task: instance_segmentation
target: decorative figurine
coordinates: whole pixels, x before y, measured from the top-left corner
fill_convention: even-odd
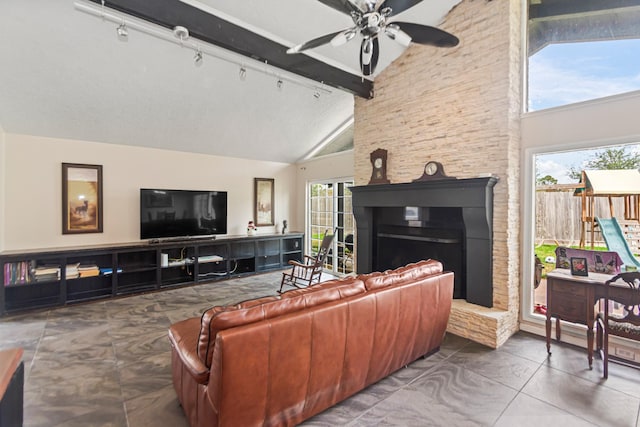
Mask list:
[[[254,223],[254,221],[250,221],[248,222],[247,231],[247,235],[251,236],[256,234],[257,228]]]
[[[288,226],[288,224],[287,220],[283,220],[283,223],[282,234],[286,234]]]

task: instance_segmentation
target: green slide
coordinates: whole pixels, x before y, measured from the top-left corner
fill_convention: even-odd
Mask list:
[[[617,252],[625,265],[636,266],[636,268],[640,268],[640,262],[634,256],[625,239],[621,228],[615,217],[610,219],[596,218],[601,230],[604,239],[609,251],[613,251]]]

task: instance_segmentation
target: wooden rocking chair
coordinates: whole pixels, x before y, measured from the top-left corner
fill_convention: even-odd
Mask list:
[[[288,262],[293,268],[288,272],[284,272],[280,288],[277,292],[282,293],[282,290],[285,285],[301,288],[310,286],[315,283],[319,283],[325,260],[329,252],[335,234],[328,235],[328,229],[324,235],[320,247],[316,256],[314,257],[305,254],[303,263],[293,260]]]

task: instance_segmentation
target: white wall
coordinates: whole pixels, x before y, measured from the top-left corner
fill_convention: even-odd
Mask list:
[[[319,180],[342,178],[352,179],[354,175],[354,155],[352,150],[329,155],[297,163],[297,185],[296,192],[298,202],[296,212],[296,222],[302,229],[305,225],[306,190],[308,182]]]
[[[637,118],[637,112],[640,105],[640,90],[626,94],[613,96],[601,99],[525,114],[522,119],[522,150],[548,148],[548,151],[568,150],[576,148],[580,148],[636,142],[640,141],[640,122]]]
[[[296,167],[290,164],[247,160],[173,151],[5,133],[4,170],[6,182],[4,209],[0,210],[0,227],[5,226],[0,242],[4,250],[15,250],[133,242],[139,240],[139,188],[157,188],[228,191],[228,234],[233,235],[244,234],[247,222],[253,219],[253,205],[254,177],[275,178],[275,219],[279,223],[285,218],[290,219],[290,231],[302,230],[303,224],[296,221]],[[104,233],[62,235],[61,167],[62,162],[103,165]],[[260,227],[259,234],[273,232],[275,227]]]

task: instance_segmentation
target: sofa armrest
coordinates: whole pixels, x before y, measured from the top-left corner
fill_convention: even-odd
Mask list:
[[[191,318],[174,324],[170,326],[168,335],[173,351],[177,354],[188,373],[192,376],[194,380],[200,384],[204,384],[208,383],[209,375],[210,371],[200,359],[197,353],[198,340],[200,329],[200,318]]]

